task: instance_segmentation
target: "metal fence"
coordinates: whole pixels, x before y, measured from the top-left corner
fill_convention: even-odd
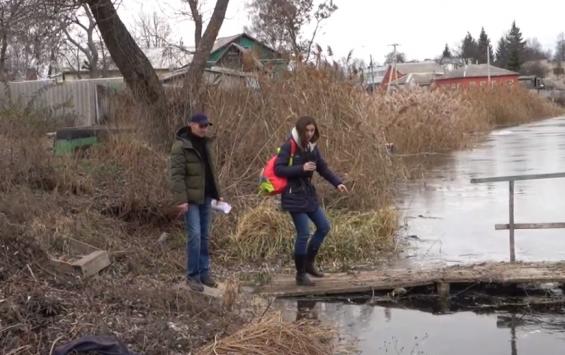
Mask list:
[[[102,116],[100,101],[97,94],[97,86],[115,88],[117,89],[123,87],[123,78],[101,78],[99,79],[93,79],[70,81],[59,83],[55,80],[44,80],[13,82],[4,83],[4,85],[0,84],[0,102],[9,100],[13,103],[20,104],[24,106],[32,105],[37,109],[52,110],[62,114],[72,114],[75,118],[75,126],[91,126],[99,123]]]
[[[471,179],[471,183],[482,183],[505,182],[509,182],[509,223],[505,224],[495,224],[495,230],[509,230],[509,238],[510,260],[511,262],[515,262],[516,258],[515,253],[515,248],[514,231],[520,229],[542,229],[565,228],[565,223],[561,222],[549,223],[515,223],[514,218],[514,189],[515,181],[544,179],[565,178],[565,173],[561,172],[559,173],[537,174],[506,176],[483,178],[477,178]]]

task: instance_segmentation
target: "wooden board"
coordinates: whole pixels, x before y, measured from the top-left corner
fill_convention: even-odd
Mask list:
[[[110,265],[110,261],[109,256],[107,252],[103,250],[97,250],[83,257],[77,261],[72,264],[74,268],[79,269],[83,276],[88,277],[96,274],[103,269]]]
[[[225,289],[225,283],[222,282],[218,282],[218,287],[214,288],[204,286],[204,291],[200,293],[203,294],[207,296],[219,299],[221,299],[224,297]],[[189,292],[196,292],[191,290],[189,286],[185,282],[181,282],[176,284],[176,288],[188,291]]]
[[[64,273],[78,273],[82,276],[86,277],[93,276],[111,264],[108,252],[104,250],[101,250],[89,244],[70,238],[65,238],[64,242],[72,255],[71,257],[56,257],[50,256],[50,260],[57,270]]]
[[[325,278],[317,279],[312,278],[317,284],[312,287],[300,287],[295,284],[294,275],[276,276],[271,283],[259,288],[257,292],[266,295],[282,297],[313,295],[330,295],[393,290],[400,287],[409,288],[420,286],[435,285],[439,283],[497,283],[501,284],[528,283],[565,282],[565,263],[485,263],[461,266],[427,268],[423,269],[389,269],[348,273],[342,273],[326,274]]]

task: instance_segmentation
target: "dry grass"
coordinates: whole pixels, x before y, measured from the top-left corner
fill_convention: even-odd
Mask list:
[[[248,196],[256,194],[258,174],[264,163],[288,137],[297,117],[307,114],[316,117],[322,136],[319,142],[320,149],[332,169],[342,176],[353,193],[342,199],[325,183],[318,183],[325,206],[358,210],[378,208],[387,205],[392,195],[392,183],[399,178],[399,171],[391,162],[385,150],[385,140],[384,132],[370,106],[372,100],[355,86],[335,80],[330,73],[306,70],[298,75],[275,81],[265,79],[261,84],[261,93],[249,90],[210,91],[208,95],[209,114],[217,124],[215,134],[219,137],[216,150],[220,168],[220,175],[226,194],[230,196]]]
[[[215,300],[171,286],[182,281],[184,259],[183,250],[162,250],[157,243],[158,230],[141,226],[136,222],[125,222],[113,216],[106,216],[97,211],[87,197],[51,191],[32,190],[21,187],[4,194],[0,200],[0,305],[0,329],[16,325],[3,333],[0,339],[0,353],[6,353],[21,346],[31,345],[34,350],[27,353],[48,353],[49,347],[56,337],[64,334],[63,343],[84,335],[118,333],[122,340],[132,345],[132,350],[151,353],[187,352],[211,340],[212,334],[224,334],[232,326],[244,322],[231,309],[237,307],[237,283],[232,282],[225,300]],[[66,255],[62,242],[68,237],[78,239],[111,252],[112,265],[93,279],[84,280],[56,274],[47,260],[47,253],[55,256]]]
[[[154,221],[163,221],[167,219],[166,212],[167,208],[170,204],[170,192],[168,186],[168,158],[166,154],[154,150],[150,145],[135,137],[126,135],[115,137],[108,142],[93,149],[90,157],[87,161],[83,161],[82,172],[92,177],[97,188],[96,197],[98,208],[123,220],[137,220],[143,223]]]
[[[362,212],[354,211],[349,212],[330,210],[328,216],[333,226],[322,247],[320,257],[322,261],[329,264],[360,262],[370,260],[379,255],[389,253],[395,249],[395,234],[398,224],[398,216],[396,211],[390,208]],[[294,248],[295,232],[290,216],[284,212],[271,200],[265,200],[256,207],[250,208],[241,214],[234,232],[230,237],[228,247],[226,251],[231,259],[253,263],[262,262],[276,262],[282,260],[290,260]]]
[[[522,121],[557,114],[555,107],[522,89],[477,90],[461,93],[422,90],[402,91],[390,96],[368,94],[351,83],[337,80],[331,72],[306,68],[279,80],[261,80],[261,92],[250,90],[208,90],[207,101],[209,114],[216,124],[214,134],[218,137],[214,145],[224,197],[235,206],[233,215],[217,219],[213,228],[214,246],[232,260],[246,261],[287,259],[292,249],[294,233],[289,216],[278,211],[273,199],[266,200],[257,196],[257,176],[264,162],[286,138],[297,116],[306,114],[316,116],[322,132],[320,148],[334,171],[343,177],[352,193],[340,196],[326,183],[316,177],[322,201],[333,223],[333,229],[323,249],[322,258],[328,262],[371,257],[394,248],[395,213],[388,209],[396,184],[406,179],[404,162],[392,160],[385,150],[385,142],[394,142],[401,154],[444,151],[460,148],[472,142],[475,135],[497,124]],[[63,236],[74,236],[110,249],[129,248],[109,236],[117,234],[125,236],[147,228],[157,236],[159,229],[175,229],[180,226],[171,220],[168,184],[168,153],[156,149],[144,139],[141,131],[117,136],[79,157],[54,158],[45,147],[45,132],[51,128],[37,115],[12,107],[3,109],[0,125],[0,191],[9,192],[7,200],[22,201],[22,216],[13,216],[29,226],[29,232],[41,239],[48,234],[53,240]],[[39,191],[51,192],[56,207],[32,214],[26,213],[26,206],[33,206]],[[140,111],[128,105],[118,106],[123,119],[112,121],[111,125],[131,127]],[[82,201],[73,206],[59,207],[74,199]],[[144,240],[130,240],[141,250]],[[175,119],[171,115],[164,124],[173,125]]]
[[[243,354],[254,355],[277,355],[281,354],[296,355],[324,355],[332,353],[333,331],[327,327],[307,322],[290,323],[283,320],[279,313],[249,324],[230,336],[217,340],[212,344],[197,350],[196,354],[201,355]]]
[[[405,90],[390,96],[376,96],[373,109],[379,117],[379,121],[385,131],[386,140],[394,142],[399,154],[419,154],[427,152],[446,152],[467,147],[476,141],[477,134],[482,133],[501,125],[514,125],[544,118],[554,117],[563,113],[562,109],[543,98],[520,87],[496,87],[492,89],[484,88],[471,89],[464,91],[429,90],[423,89]]]
[[[483,88],[479,88],[465,92],[462,98],[469,104],[476,105],[480,110],[480,117],[491,127],[513,125],[529,122],[533,120],[557,116],[563,114],[563,109],[547,100],[519,86],[515,87],[500,87],[493,89]]]
[[[233,334],[226,324],[242,322],[229,312],[237,300],[237,281],[231,280],[227,297],[213,304],[167,287],[181,279],[184,271],[184,234],[181,223],[171,218],[168,185],[168,152],[154,148],[143,135],[143,118],[138,109],[125,105],[121,109],[123,121],[112,121],[112,125],[142,128],[128,135],[119,135],[79,156],[53,157],[45,133],[57,127],[37,112],[0,104],[0,282],[0,298],[8,311],[0,313],[0,330],[17,324],[0,336],[0,352],[8,352],[23,345],[45,354],[53,340],[63,334],[70,338],[85,334],[118,332],[135,350],[151,353],[188,352],[210,340],[213,334]],[[262,80],[260,92],[245,89],[228,91],[210,90],[207,97],[208,111],[216,125],[214,146],[224,198],[235,206],[232,214],[216,219],[212,234],[214,264],[221,254],[227,260],[254,267],[261,261],[281,265],[289,261],[294,241],[294,232],[289,215],[278,210],[277,200],[260,198],[256,193],[258,173],[264,162],[286,138],[297,116],[311,115],[317,118],[322,132],[320,148],[332,168],[344,178],[351,191],[349,195],[338,195],[329,185],[317,178],[316,183],[333,227],[321,251],[321,259],[326,265],[373,260],[395,248],[396,212],[389,208],[396,184],[406,179],[404,161],[390,158],[385,149],[385,142],[394,142],[401,152],[447,151],[460,148],[472,142],[474,135],[498,124],[516,123],[555,114],[553,108],[525,92],[468,93],[464,94],[416,91],[384,96],[367,94],[351,83],[337,80],[328,72],[305,69],[280,80]],[[42,269],[47,254],[62,250],[60,241],[69,236],[110,251],[113,264],[94,282],[60,280]],[[273,353],[293,353],[281,348],[295,341],[300,353],[317,354],[324,345],[303,336],[319,334],[307,325],[290,325],[273,320],[245,329],[247,336],[256,335],[263,345],[267,339],[273,341]],[[261,345],[243,344],[237,335],[215,344],[217,350],[240,346],[270,354]],[[163,249],[156,240],[165,230],[175,237],[175,245]],[[173,132],[175,118],[171,115],[164,123]],[[172,135],[152,138],[157,141],[171,142]],[[173,326],[163,319],[173,319]]]
[[[472,134],[489,128],[488,124],[480,118],[480,113],[473,105],[463,101],[459,92],[430,91],[425,89],[415,89],[413,90],[404,90],[391,96],[375,96],[373,106],[379,117],[379,124],[383,127],[387,141],[394,143],[397,151],[401,154],[432,152],[443,152],[462,148],[472,142]]]

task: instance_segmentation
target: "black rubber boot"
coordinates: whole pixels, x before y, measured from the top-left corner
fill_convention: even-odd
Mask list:
[[[305,269],[307,273],[313,276],[313,277],[320,278],[324,277],[324,274],[318,270],[317,269],[314,264],[318,250],[316,249],[311,248],[309,244],[307,252]]]
[[[296,284],[299,286],[313,286],[316,284],[315,283],[311,281],[306,272],[305,266],[306,262],[306,256],[302,256],[296,255],[294,257],[296,269],[297,270],[296,277]]]

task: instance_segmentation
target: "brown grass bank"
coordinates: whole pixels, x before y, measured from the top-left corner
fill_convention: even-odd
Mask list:
[[[171,287],[182,280],[184,265],[184,234],[181,223],[171,218],[167,181],[168,154],[153,147],[143,135],[143,114],[126,104],[110,125],[137,127],[139,132],[118,136],[77,156],[53,157],[44,133],[53,129],[52,121],[46,121],[41,113],[0,105],[0,331],[0,352],[46,353],[57,338],[61,342],[88,334],[118,334],[136,350],[148,353],[191,352],[219,336],[230,335],[246,320],[239,313],[224,309],[221,304]],[[297,116],[312,115],[318,119],[322,132],[321,149],[332,168],[342,176],[352,192],[348,195],[338,195],[325,183],[317,181],[323,203],[333,223],[333,230],[321,253],[326,266],[337,268],[383,257],[396,249],[397,214],[390,206],[396,185],[406,178],[404,162],[388,155],[385,142],[394,142],[400,153],[444,152],[464,147],[472,143],[478,134],[500,124],[518,123],[559,113],[555,108],[524,91],[471,92],[461,93],[419,90],[387,96],[367,94],[352,83],[336,80],[333,73],[306,69],[279,80],[261,79],[261,91],[244,89],[225,91],[210,89],[207,95],[208,113],[216,124],[214,145],[224,197],[235,206],[233,214],[217,218],[212,233],[214,261],[225,268],[246,267],[251,269],[261,263],[288,267],[293,240],[290,218],[278,209],[276,199],[256,196],[258,172],[265,161],[286,138]],[[63,279],[55,275],[45,266],[46,253],[56,250],[59,240],[66,237],[79,239],[111,252],[113,265],[92,280]],[[156,240],[163,231],[171,234],[167,246],[159,245]],[[179,122],[179,118],[171,116],[165,122]],[[231,346],[232,337],[219,345]]]

